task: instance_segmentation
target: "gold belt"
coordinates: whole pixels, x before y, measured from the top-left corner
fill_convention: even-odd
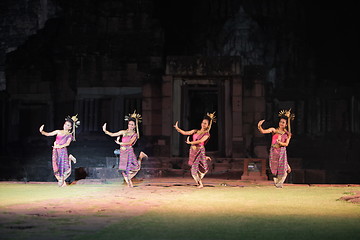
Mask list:
[[[200,148],[204,148],[204,146],[198,146],[192,145],[191,148],[195,150],[195,149]]]
[[[122,150],[126,150],[127,149],[132,147],[130,145],[128,148],[123,146],[121,146],[120,149]]]
[[[276,143],[277,144],[272,144],[271,146],[275,148],[280,148],[281,146],[280,145]]]

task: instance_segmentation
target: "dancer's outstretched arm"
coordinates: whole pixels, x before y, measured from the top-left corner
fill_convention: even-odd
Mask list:
[[[123,135],[124,131],[125,132],[124,130],[120,130],[120,131],[114,133],[106,130],[106,127],[107,123],[105,123],[102,128],[105,134],[106,134],[112,137],[116,137],[122,135]]]
[[[259,129],[260,133],[265,134],[275,132],[275,128],[273,128],[263,129],[261,125],[262,125],[262,123],[266,120],[262,120],[258,122],[258,131]]]
[[[181,134],[184,135],[191,135],[195,133],[196,131],[197,130],[193,130],[185,131],[183,130],[178,127],[178,120],[174,125],[173,127]]]
[[[58,134],[60,130],[55,130],[51,132],[47,132],[43,131],[44,125],[40,125],[42,126],[39,128],[40,133],[45,136],[54,136]]]

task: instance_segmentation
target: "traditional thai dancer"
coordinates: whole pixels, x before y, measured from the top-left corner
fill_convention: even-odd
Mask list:
[[[144,152],[140,152],[138,159],[134,152],[133,146],[140,137],[138,129],[139,122],[141,122],[141,115],[136,113],[134,110],[134,114],[128,114],[130,115],[125,117],[125,121],[128,121],[128,128],[125,130],[121,130],[117,132],[113,133],[106,130],[106,122],[103,126],[104,133],[112,137],[119,137],[114,141],[120,145],[120,150],[119,169],[122,173],[124,179],[129,187],[133,187],[132,179],[137,173],[141,167],[141,163],[142,159],[148,157]],[[120,136],[122,136],[120,143]]]
[[[258,121],[258,127],[259,131],[263,134],[272,133],[272,140],[270,150],[269,159],[269,163],[275,186],[278,188],[282,188],[287,176],[291,171],[290,167],[287,160],[287,154],[286,147],[289,145],[292,134],[291,135],[290,121],[294,119],[295,115],[291,113],[291,109],[287,110],[283,110],[279,112],[279,118],[280,116],[279,125],[277,129],[273,128],[263,129],[261,126],[265,120]]]
[[[64,187],[67,186],[65,180],[70,176],[71,172],[71,160],[76,164],[76,159],[72,154],[68,155],[67,147],[70,145],[71,141],[75,141],[75,129],[81,124],[76,115],[72,117],[69,116],[65,118],[65,122],[63,126],[63,130],[55,130],[51,132],[46,132],[42,129],[44,129],[44,124],[39,128],[40,134],[47,136],[55,136],[56,134],[56,139],[53,146],[52,157],[52,162],[54,174],[57,180],[60,187]]]
[[[181,130],[178,126],[178,122],[175,123],[174,127],[180,134],[184,135],[192,135],[192,141],[190,141],[188,136],[186,142],[187,144],[191,145],[189,152],[189,158],[188,163],[191,167],[191,173],[196,183],[198,188],[203,188],[202,179],[209,170],[208,162],[207,161],[211,159],[205,155],[205,145],[208,141],[210,137],[210,131],[212,123],[216,121],[215,116],[215,112],[213,113],[208,113],[203,119],[201,125],[201,130],[196,130],[196,129],[188,131]]]

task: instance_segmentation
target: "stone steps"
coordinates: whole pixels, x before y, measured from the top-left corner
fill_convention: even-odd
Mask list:
[[[145,178],[156,177],[184,177],[188,175],[190,176],[190,167],[187,163],[189,158],[177,158],[155,157],[150,157],[147,159],[142,161],[141,169],[137,175],[137,177]],[[209,162],[209,171],[206,176],[223,177],[228,177],[240,179],[243,172],[243,159],[225,158],[217,158]],[[99,164],[95,167],[78,167],[75,172],[75,179],[90,178],[98,179],[103,178],[112,178],[115,176],[122,177],[119,174],[117,169],[119,160],[118,157],[106,157],[104,163],[106,164],[98,166]]]
[[[213,177],[233,179],[256,180],[257,178],[266,179],[269,177],[264,173],[269,173],[268,163],[263,171],[261,168],[265,165],[260,164],[261,161],[268,160],[255,158],[256,159],[246,158],[226,158],[212,157],[212,161],[208,161],[209,166],[209,170],[206,177]],[[181,177],[190,176],[190,167],[187,163],[189,158],[173,157],[174,158],[166,157],[148,157],[150,158],[142,160],[141,169],[137,175],[138,178],[165,177]],[[117,169],[119,160],[119,158],[114,156],[112,157],[106,157],[104,161],[98,161],[96,167],[84,167],[75,173],[75,179],[84,178],[82,177],[90,178],[90,177],[95,179],[121,177]],[[297,170],[302,167],[302,159],[298,158],[289,158],[289,162],[294,172],[291,181],[304,182],[301,170]],[[244,168],[244,162],[248,162],[249,164],[245,170]],[[86,173],[85,173],[80,174],[81,171]],[[246,176],[242,175],[246,172]]]

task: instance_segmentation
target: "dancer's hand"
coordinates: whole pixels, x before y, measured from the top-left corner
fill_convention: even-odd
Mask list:
[[[106,133],[107,129],[106,131],[106,127],[107,123],[103,123],[105,124],[102,126],[103,131]]]
[[[191,137],[189,135],[186,140],[187,145],[188,144],[191,144],[191,142],[189,138]]]
[[[42,127],[39,128],[40,133],[42,133],[44,128],[44,124],[40,126]]]
[[[176,129],[178,129],[178,121],[176,121],[176,123],[172,126]]]
[[[265,120],[260,120],[258,123],[258,127],[259,129]]]
[[[119,136],[115,141],[117,144],[122,145],[120,141],[119,142],[120,138]]]
[[[61,146],[57,144],[54,143],[53,149],[54,148],[58,149],[61,148]]]

